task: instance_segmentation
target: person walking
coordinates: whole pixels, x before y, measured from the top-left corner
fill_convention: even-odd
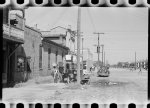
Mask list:
[[[60,74],[58,70],[57,64],[53,63],[52,75],[54,79],[54,83],[58,83],[61,79]]]
[[[138,74],[142,74],[142,68],[140,67]]]

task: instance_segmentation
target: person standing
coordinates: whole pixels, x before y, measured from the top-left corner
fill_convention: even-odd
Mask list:
[[[59,64],[61,65],[57,65],[57,67],[59,74],[59,81],[62,82],[62,76],[64,72],[64,69],[63,64]]]
[[[140,66],[140,69],[138,73],[138,74],[142,74],[142,70]]]
[[[54,83],[58,83],[60,79],[60,74],[57,67],[57,64],[53,63],[52,75],[54,79]]]

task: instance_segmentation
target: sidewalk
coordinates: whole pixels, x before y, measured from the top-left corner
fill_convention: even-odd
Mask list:
[[[25,86],[31,86],[39,84],[49,84],[54,82],[53,79],[53,77],[51,76],[39,76],[36,78],[30,79],[26,82],[19,83],[14,86],[14,88],[24,87]]]

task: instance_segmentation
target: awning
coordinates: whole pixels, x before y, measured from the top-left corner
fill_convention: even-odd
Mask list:
[[[5,39],[9,41],[11,41],[17,43],[24,44],[24,40],[11,36],[9,36],[5,34],[3,34],[3,39]]]

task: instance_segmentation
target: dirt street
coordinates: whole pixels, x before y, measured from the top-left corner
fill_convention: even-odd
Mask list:
[[[85,103],[89,104],[94,102],[104,104],[104,103],[108,104],[113,103],[120,103],[127,104],[133,102],[133,103],[142,104],[146,104],[147,102],[147,81],[148,77],[147,72],[148,71],[142,70],[142,74],[138,74],[139,70],[133,71],[131,71],[127,69],[118,69],[110,68],[110,76],[108,77],[97,77],[97,75],[95,72],[91,77],[91,81],[90,85],[83,85],[73,84],[56,83],[58,84],[51,83],[31,84],[30,84],[16,88],[4,88],[3,91],[3,100],[7,102],[17,102],[15,101],[22,102],[40,102],[57,103],[55,102],[64,103],[77,103],[75,102],[81,103]]]

